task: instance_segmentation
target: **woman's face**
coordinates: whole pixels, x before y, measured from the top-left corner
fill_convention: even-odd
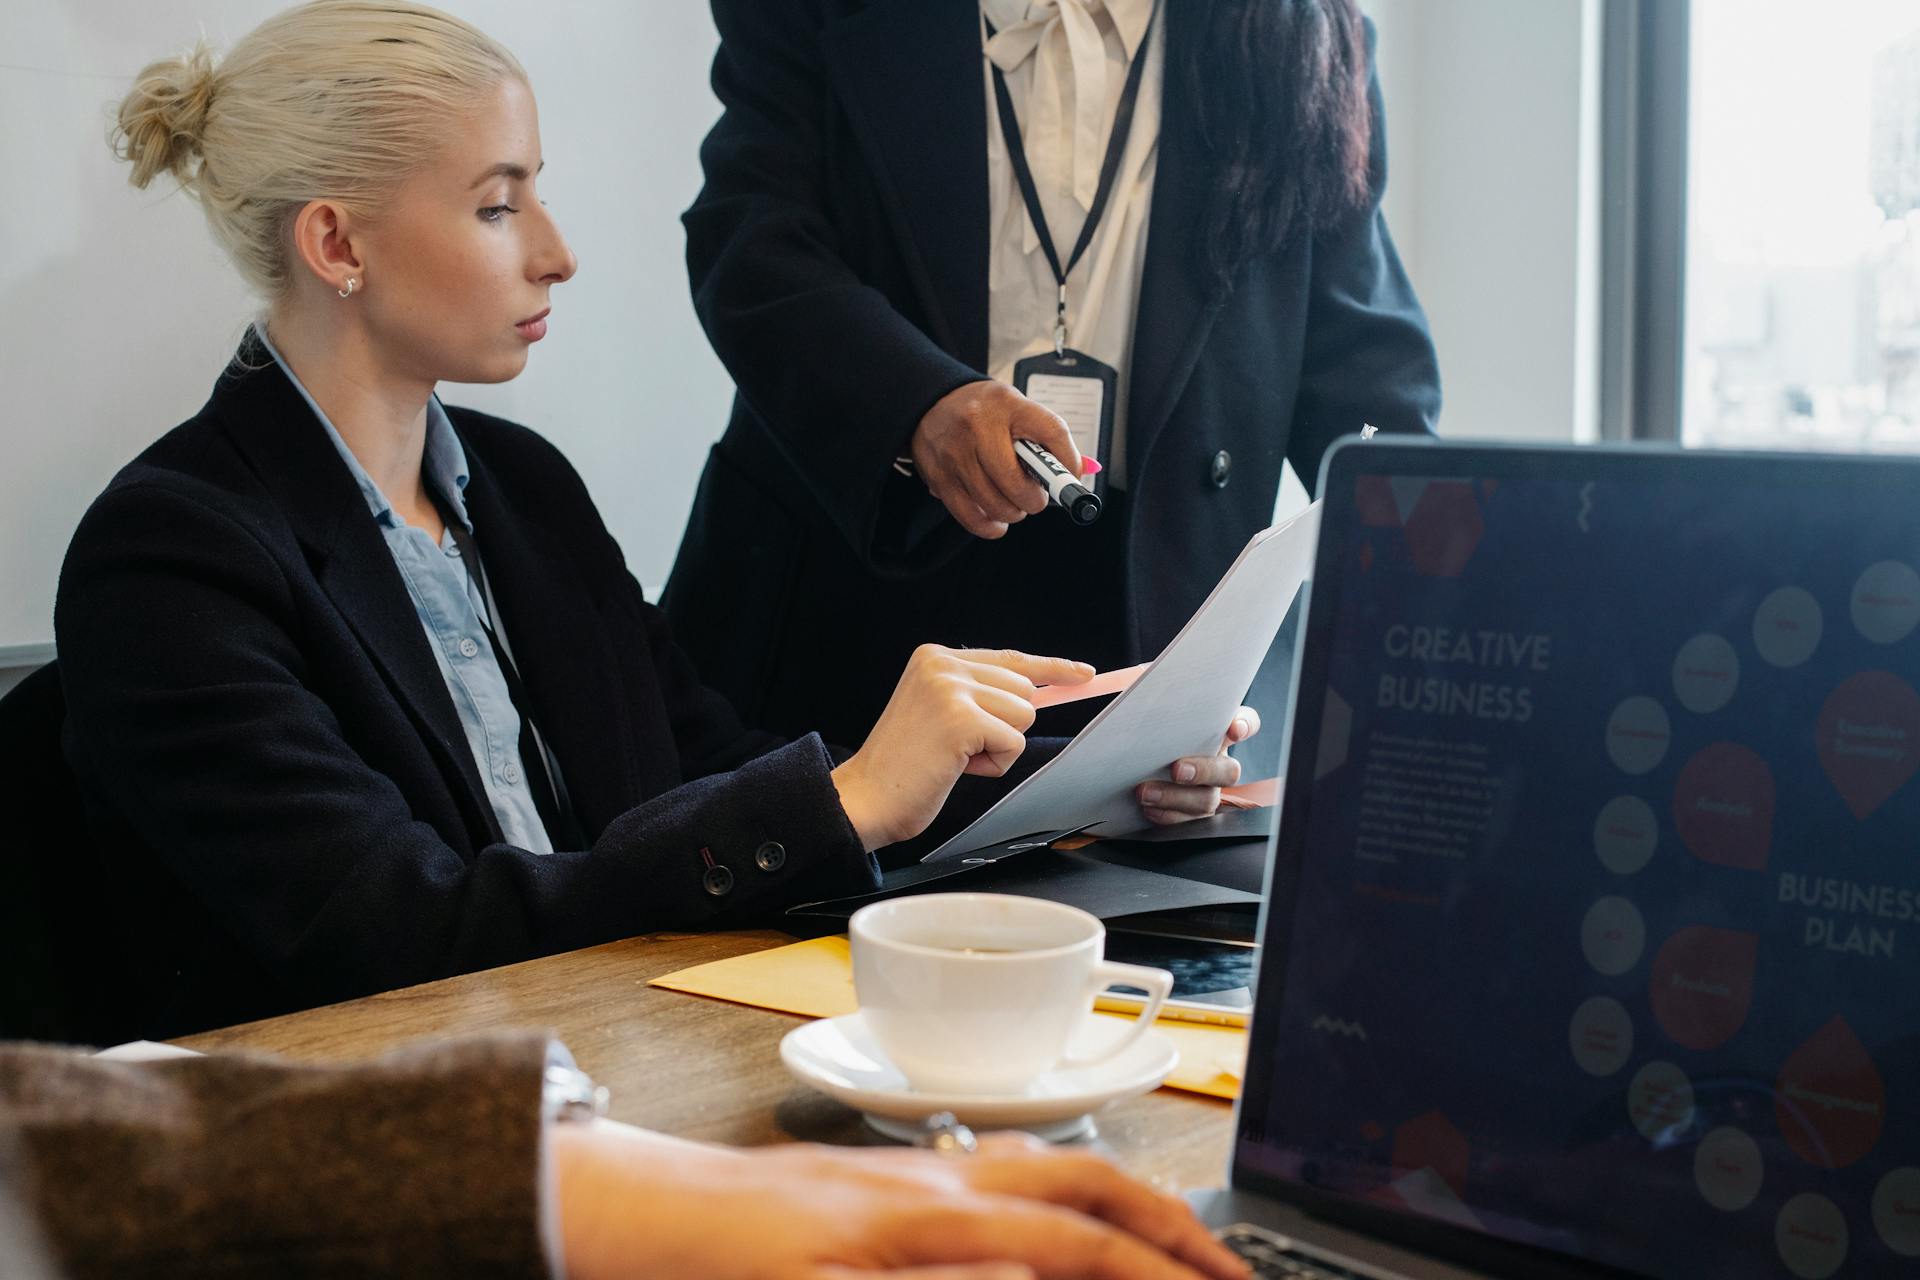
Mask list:
[[[364,292],[353,298],[381,360],[399,373],[426,381],[501,382],[517,376],[526,364],[529,347],[545,334],[550,287],[572,277],[578,264],[535,190],[542,162],[536,105],[529,86],[509,76],[456,122],[440,155],[407,178],[385,210],[354,233],[354,250],[365,268]]]

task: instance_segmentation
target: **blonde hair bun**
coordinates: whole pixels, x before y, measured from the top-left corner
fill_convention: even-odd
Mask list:
[[[120,105],[112,140],[115,154],[132,163],[131,183],[143,189],[162,173],[171,173],[184,186],[191,182],[216,89],[216,74],[212,55],[203,43],[186,55],[154,62],[142,71]]]
[[[289,225],[299,207],[323,197],[374,217],[409,173],[433,157],[472,106],[504,78],[527,79],[513,55],[470,24],[415,0],[310,0],[267,19],[225,53],[217,67],[206,47],[147,66],[124,99],[111,140],[115,153],[132,164],[131,182],[139,188],[170,172],[202,207],[212,232],[256,291],[270,299],[282,295],[293,279]]]

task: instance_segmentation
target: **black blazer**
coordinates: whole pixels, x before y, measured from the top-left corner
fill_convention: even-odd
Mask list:
[[[133,959],[135,1026],[149,1036],[182,1033],[673,926],[711,927],[808,896],[859,890],[877,874],[843,813],[829,775],[834,758],[816,734],[791,742],[745,729],[725,699],[705,687],[630,574],[577,474],[551,445],[524,427],[467,410],[448,410],[471,464],[466,504],[537,722],[548,736],[592,847],[542,856],[504,844],[451,699],[392,556],[343,462],[289,379],[257,346],[244,346],[203,409],[123,469],[82,520],[63,567],[54,621],[69,711],[64,741],[101,859],[103,906],[120,908]]]
[[[1426,323],[1377,209],[1386,174],[1382,107],[1374,85],[1373,203],[1341,226],[1254,261],[1223,291],[1198,268],[1200,211],[1216,176],[1197,137],[1193,105],[1168,89],[1132,360],[1127,500],[1083,532],[1048,511],[993,544],[969,538],[917,484],[890,471],[927,408],[952,389],[983,377],[988,347],[986,126],[977,0],[712,0],[722,41],[712,80],[725,112],[702,148],[706,185],[684,218],[695,309],[739,390],[728,425],[708,464],[664,604],[702,670],[754,723],[857,741],[885,701],[885,680],[916,642],[1071,646],[1071,655],[1109,665],[1152,658],[1186,621],[1247,539],[1269,522],[1284,458],[1312,485],[1327,444],[1369,422],[1386,431],[1430,431],[1439,413],[1438,370]],[[803,639],[831,617],[867,619],[861,633],[824,672]],[[1164,0],[1168,66],[1186,57],[1205,0]],[[736,590],[767,610],[742,626],[729,601]],[[1069,606],[1064,585],[1093,583]],[[1074,627],[1051,616],[1072,607]]]

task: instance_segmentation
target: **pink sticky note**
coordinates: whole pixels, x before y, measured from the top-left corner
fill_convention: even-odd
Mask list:
[[[1074,685],[1044,686],[1037,689],[1032,702],[1037,709],[1121,692],[1130,687],[1150,664],[1140,664],[1132,667],[1099,673],[1086,683]]]
[[[1276,777],[1243,783],[1222,790],[1222,808],[1251,808],[1268,807],[1278,803],[1281,779]]]

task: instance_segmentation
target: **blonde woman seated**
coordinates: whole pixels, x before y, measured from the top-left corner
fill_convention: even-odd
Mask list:
[[[513,55],[469,25],[422,6],[328,0],[284,11],[239,43],[216,69],[204,51],[150,66],[121,106],[118,145],[138,186],[171,172],[192,195],[266,308],[203,408],[124,469],[84,517],[63,568],[55,624],[69,714],[66,745],[112,892],[131,905],[135,1032],[165,1036],[668,927],[710,927],[875,882],[873,851],[926,830],[963,774],[1002,775],[1023,752],[1035,685],[1084,681],[1091,669],[1061,658],[925,647],[911,661],[870,738],[849,757],[811,735],[791,743],[745,728],[722,697],[703,687],[626,567],[579,477],[552,445],[524,427],[438,402],[437,382],[501,382],[521,372],[576,261],[537,193],[542,156],[533,92]],[[1141,792],[1147,816],[1168,821],[1211,811],[1238,766],[1225,756],[1180,761]],[[755,626],[757,601],[740,601],[740,625]]]

